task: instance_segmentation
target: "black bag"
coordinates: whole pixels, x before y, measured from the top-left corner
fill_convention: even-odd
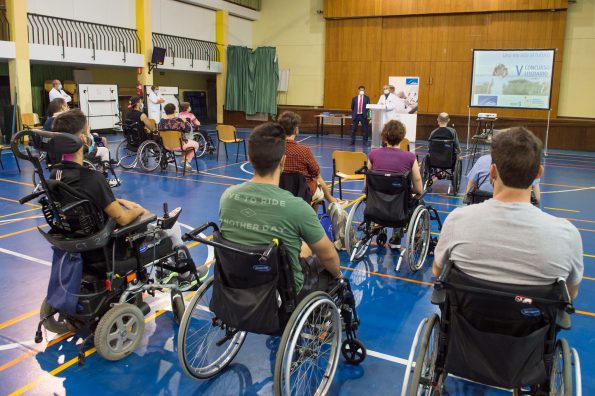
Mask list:
[[[83,261],[80,253],[67,253],[55,247],[51,247],[54,251],[52,261],[51,273],[47,291],[47,296],[46,300],[48,304],[58,311],[64,313],[71,315],[75,315],[80,293],[83,270]]]

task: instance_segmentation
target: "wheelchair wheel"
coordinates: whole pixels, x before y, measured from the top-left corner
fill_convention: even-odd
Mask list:
[[[431,239],[430,227],[431,225],[430,213],[426,207],[419,205],[414,211],[409,223],[407,230],[407,241],[406,256],[409,267],[412,272],[416,272],[422,268],[428,253]]]
[[[458,193],[460,189],[461,180],[462,176],[462,167],[461,160],[457,159],[453,170],[452,187],[452,195],[456,196]]]
[[[355,204],[349,213],[346,225],[346,230],[345,247],[351,261],[356,261],[361,259],[366,253],[372,241],[372,236],[369,231],[370,226],[368,222],[364,222],[365,200],[364,198]]]
[[[434,314],[428,319],[415,360],[415,368],[410,389],[410,396],[428,395],[426,396],[440,395],[441,381],[435,382],[435,369],[437,357],[439,336],[439,326],[440,322],[437,314]]]
[[[354,365],[358,365],[365,360],[366,356],[366,349],[363,343],[359,340],[354,338],[350,341],[348,340],[344,340],[341,347],[341,353],[346,361],[350,364]]]
[[[139,307],[133,304],[124,303],[115,306],[107,311],[98,324],[94,338],[94,343],[98,353],[107,360],[114,361],[120,360],[131,354],[139,345],[143,335],[145,323],[143,314]]]
[[[190,376],[199,379],[206,379],[215,376],[228,366],[239,351],[246,337],[246,332],[239,332],[231,333],[229,329],[219,322],[209,308],[212,295],[213,278],[211,277],[202,284],[186,308],[180,326],[178,336],[178,358],[185,373]]]
[[[276,358],[274,376],[274,396],[305,395],[325,395],[328,391],[337,368],[341,341],[341,321],[339,311],[336,305],[328,294],[321,292],[316,292],[307,296],[298,306],[289,319],[282,336]]]
[[[153,171],[157,169],[160,165],[162,159],[163,153],[160,146],[156,142],[152,141],[147,141],[143,143],[139,149],[139,156],[138,160],[142,168],[147,171]]]
[[[47,303],[46,299],[44,299],[41,306],[40,311],[40,320],[44,320],[43,324],[46,329],[51,332],[55,333],[59,335],[67,333],[69,330],[67,322],[64,319],[61,314],[58,313],[57,310],[52,307]]]
[[[137,152],[128,149],[128,144],[127,140],[123,140],[118,146],[116,152],[116,160],[119,166],[125,169],[132,169],[136,166],[137,156]]]
[[[185,305],[182,293],[180,292],[171,292],[170,296],[172,311],[176,325],[180,325],[185,309]]]
[[[567,341],[562,338],[557,341],[553,357],[553,363],[552,370],[550,374],[550,396],[573,396],[572,362],[571,351]]]
[[[422,183],[425,190],[426,183],[429,181],[431,172],[430,173],[429,160],[429,154],[427,154],[423,159],[420,165],[421,175],[422,179]]]
[[[387,237],[386,230],[382,230],[377,236],[376,239],[376,243],[378,247],[384,247],[388,239]]]
[[[201,133],[197,133],[196,135],[195,133],[194,140],[198,143],[199,147],[196,150],[196,157],[198,158],[202,157],[205,153],[207,149],[208,145],[206,140],[202,134]]]
[[[84,167],[91,170],[97,170],[97,168],[95,164],[89,160],[85,159],[83,161],[83,167]]]

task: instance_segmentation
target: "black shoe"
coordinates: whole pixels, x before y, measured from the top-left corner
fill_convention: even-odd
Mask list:
[[[393,234],[393,235],[389,241],[389,247],[392,249],[400,249],[401,247],[401,237],[398,235]]]

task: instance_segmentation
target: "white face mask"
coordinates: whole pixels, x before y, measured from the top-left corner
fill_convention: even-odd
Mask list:
[[[383,91],[385,95],[389,94],[391,92],[387,89],[386,89]]]
[[[365,91],[364,90],[360,90],[359,92],[360,93],[358,94],[363,96],[365,93]]]
[[[187,110],[187,112],[191,112],[192,110],[192,109],[190,106]]]
[[[61,91],[63,88],[62,84],[59,84],[57,89],[59,90],[57,91]]]

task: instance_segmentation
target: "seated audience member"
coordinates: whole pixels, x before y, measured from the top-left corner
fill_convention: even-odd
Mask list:
[[[493,193],[494,189],[489,176],[490,168],[492,164],[492,158],[491,154],[487,154],[478,159],[467,176],[468,180],[466,191],[466,195],[473,189]],[[539,185],[540,179],[535,179],[531,185],[534,196],[537,203],[540,203],[540,189]]]
[[[144,112],[144,104],[141,98],[137,96],[130,97],[128,109],[130,109],[127,114],[125,120],[130,123],[140,123],[144,124],[145,132],[156,132],[155,124],[152,123]]]
[[[449,214],[443,226],[439,241],[436,247],[433,274],[439,276],[446,264],[451,262],[466,274],[480,279],[507,284],[526,285],[551,285],[559,278],[565,279],[571,296],[576,298],[583,273],[583,256],[581,236],[578,231],[569,221],[547,214],[531,204],[531,184],[544,173],[541,161],[542,143],[534,134],[525,128],[515,127],[500,133],[493,138],[491,151],[492,155],[489,176],[494,187],[494,198],[479,204],[458,208]]]
[[[87,118],[80,110],[72,110],[58,116],[54,123],[54,130],[75,135],[81,138],[84,144],[76,153],[63,156],[60,168],[52,171],[51,178],[59,180],[68,185],[85,197],[99,209],[103,210],[107,216],[114,219],[119,226],[125,226],[131,223],[147,211],[138,204],[124,199],[116,199],[106,180],[100,172],[82,167],[84,156],[84,146],[92,144],[93,139],[88,132]],[[171,230],[161,230],[160,239],[170,238],[174,247],[183,246],[180,227],[177,223]],[[196,285],[196,279],[185,279],[182,275],[179,282],[186,282],[184,287],[188,289]],[[208,267],[199,267],[199,277],[204,278],[208,273]],[[191,275],[187,272],[186,276]],[[159,243],[156,248],[159,249]],[[165,254],[170,252],[161,252]]]
[[[67,102],[61,97],[57,97],[50,102],[48,108],[48,114],[49,116],[45,122],[43,129],[47,131],[52,131],[52,125],[55,118],[60,114],[65,112],[69,110]]]
[[[304,200],[279,187],[280,174],[284,168],[286,139],[284,130],[280,125],[273,123],[265,123],[254,129],[248,140],[248,158],[254,169],[254,176],[250,181],[229,188],[223,193],[220,203],[220,220],[222,235],[227,241],[247,246],[259,246],[268,245],[275,238],[282,240],[286,248],[293,272],[299,299],[316,290],[326,290],[333,281],[342,277],[339,265],[340,261],[334,245],[325,234],[316,214]]]
[[[61,98],[65,100],[65,102],[70,103],[72,100],[71,96],[66,93],[63,89],[62,83],[58,80],[57,79],[52,81],[52,88],[49,93],[49,100],[50,102],[57,98]]]
[[[320,168],[310,148],[295,141],[299,133],[299,124],[301,120],[300,116],[294,112],[286,111],[279,116],[277,120],[285,132],[286,137],[285,152],[286,158],[283,172],[289,172],[300,173],[305,177],[312,195],[312,203],[321,202],[324,199],[331,203],[338,202],[330,193],[320,173]]]
[[[190,103],[186,102],[181,102],[180,105],[180,109],[179,118],[180,118],[188,122],[194,127],[197,129],[201,125],[199,120],[196,117],[191,111]]]
[[[432,131],[430,135],[429,140],[435,139],[450,140],[450,139],[454,140],[455,155],[458,155],[460,152],[460,145],[457,133],[455,129],[448,126],[450,118],[448,113],[443,112],[438,115],[437,121],[439,127]]]
[[[192,131],[192,127],[190,123],[175,115],[176,108],[174,104],[169,103],[164,107],[165,115],[159,123],[159,131],[171,130],[180,131],[184,134],[190,133]],[[197,142],[192,140],[186,140],[183,134],[182,148],[178,147],[177,150],[185,150],[189,148],[193,148],[197,150],[199,146]],[[194,157],[195,153],[194,151],[190,151],[185,155],[186,165],[186,170],[192,170],[191,162]]]
[[[399,145],[405,136],[406,132],[404,125],[400,122],[396,120],[390,120],[384,127],[381,136],[384,147],[375,149],[369,154],[368,161],[368,169],[376,171],[387,172],[400,174],[411,173],[412,188],[411,190],[413,194],[421,194],[423,191],[423,185],[419,165],[414,153],[400,149]],[[389,243],[392,248],[400,248],[401,230],[395,229]]]

